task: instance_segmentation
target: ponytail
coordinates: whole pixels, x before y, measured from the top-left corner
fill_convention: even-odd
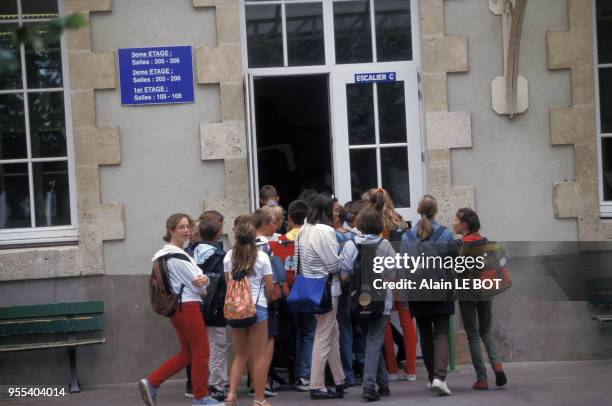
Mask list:
[[[417,213],[421,215],[421,219],[418,225],[417,230],[417,237],[422,240],[428,239],[433,233],[433,225],[431,220],[434,218],[438,211],[437,201],[433,196],[429,195],[424,195],[419,202]]]

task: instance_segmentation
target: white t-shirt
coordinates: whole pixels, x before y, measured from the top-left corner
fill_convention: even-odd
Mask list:
[[[251,290],[252,297],[255,304],[265,308],[267,308],[267,301],[265,295],[265,286],[263,276],[272,275],[272,270],[268,255],[262,251],[258,251],[258,255],[254,267],[254,274],[248,276],[249,285]],[[230,280],[232,277],[231,273],[232,267],[232,254],[233,250],[229,250],[224,258],[224,272],[229,274]]]

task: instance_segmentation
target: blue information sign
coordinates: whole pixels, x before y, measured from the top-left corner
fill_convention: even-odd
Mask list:
[[[119,49],[119,68],[122,105],[164,104],[175,103],[188,103],[194,101],[194,88],[192,54],[191,46],[175,46],[173,47],[134,48]]]
[[[358,73],[354,75],[355,83],[366,83],[387,82],[396,82],[396,72],[376,72],[374,73]]]

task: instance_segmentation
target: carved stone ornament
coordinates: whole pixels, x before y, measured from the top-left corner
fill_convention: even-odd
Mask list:
[[[524,113],[528,107],[528,84],[526,79],[518,74],[521,32],[527,0],[489,0],[489,8],[494,14],[502,16],[503,41],[504,75],[495,78],[491,83],[492,95],[492,107],[495,112],[501,115],[507,115],[511,118],[516,114]]]

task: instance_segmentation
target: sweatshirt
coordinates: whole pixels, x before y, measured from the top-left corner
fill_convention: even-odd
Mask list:
[[[345,244],[341,253],[340,262],[340,270],[341,274],[349,275],[353,275],[353,266],[358,254],[356,245],[376,244],[381,240],[381,236],[368,234],[364,235],[359,234],[355,236],[354,241],[350,240]],[[378,257],[393,257],[397,254],[388,240],[383,240],[377,248],[375,255]],[[392,291],[388,288],[386,293],[385,302],[384,315],[389,315],[393,305],[393,298]],[[384,267],[385,268],[382,274],[384,280],[389,280],[390,275],[396,269]]]
[[[181,290],[181,285],[184,285],[182,296],[182,302],[202,302],[201,296],[205,294],[207,285],[200,288],[193,285],[193,280],[204,274],[192,258],[188,256],[185,251],[171,244],[165,244],[163,248],[156,252],[152,259],[152,262],[165,255],[170,254],[182,254],[189,258],[189,261],[176,258],[169,258],[167,261],[169,280],[173,293],[177,293]]]

